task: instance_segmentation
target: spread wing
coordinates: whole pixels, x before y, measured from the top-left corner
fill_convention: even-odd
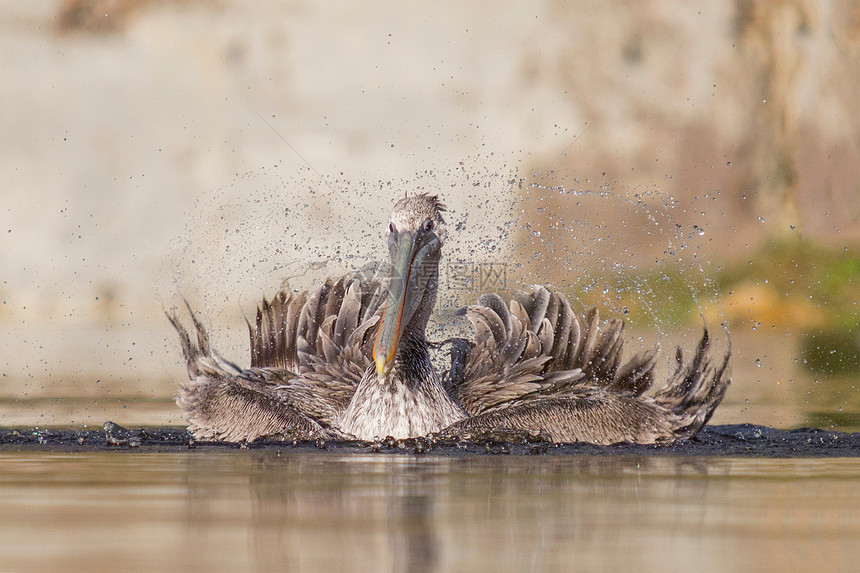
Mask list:
[[[371,364],[372,331],[378,320],[377,311],[388,292],[383,282],[375,278],[344,277],[335,281],[329,280],[314,291],[294,295],[281,291],[270,301],[265,299],[258,308],[254,324],[249,324],[251,355],[251,367],[243,369],[219,356],[211,347],[204,328],[189,309],[197,336],[192,340],[175,313],[167,316],[179,334],[188,368],[190,381],[182,386],[176,402],[185,410],[196,437],[232,440],[252,440],[264,435],[277,434],[302,439],[340,435],[331,423],[348,403],[363,373]]]
[[[624,321],[610,320],[601,326],[596,308],[590,311],[584,321],[575,314],[564,296],[536,285],[530,293],[517,293],[507,307],[498,295],[483,295],[477,304],[464,310],[476,333],[475,341],[458,363],[452,363],[447,387],[471,417],[448,428],[445,433],[463,435],[498,428],[544,433],[554,441],[604,443],[628,442],[649,443],[691,437],[707,422],[730,384],[730,348],[722,358],[712,351],[707,329],[690,361],[677,349],[677,369],[662,388],[652,395],[646,393],[653,384],[657,349],[638,353],[625,362],[622,358]]]
[[[281,292],[270,301],[264,299],[257,311],[255,325],[249,324],[251,347],[251,368],[261,371],[287,371],[294,374],[279,385],[283,390],[300,391],[323,391],[341,409],[346,406],[363,375],[372,362],[372,333],[379,319],[377,311],[387,295],[387,290],[382,282],[376,279],[343,278],[336,281],[329,280],[312,293],[303,292],[295,296]]]
[[[465,312],[475,331],[475,341],[462,366],[452,365],[451,371],[460,373],[449,381],[449,386],[464,409],[473,415],[546,397],[558,398],[581,394],[583,389],[597,385],[611,392],[627,396],[639,396],[652,386],[657,350],[641,352],[622,365],[624,321],[610,320],[601,327],[597,310],[592,308],[584,321],[574,313],[566,296],[536,285],[531,292],[517,292],[507,306],[497,294],[482,295],[478,305],[466,307]]]

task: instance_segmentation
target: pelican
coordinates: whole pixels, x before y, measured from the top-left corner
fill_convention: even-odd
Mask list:
[[[296,440],[324,438],[363,440],[433,436],[468,438],[492,430],[540,435],[555,442],[628,443],[653,444],[691,438],[706,424],[730,385],[730,347],[722,357],[712,349],[707,329],[690,358],[677,348],[675,370],[661,388],[649,393],[654,380],[657,349],[643,351],[622,362],[623,320],[600,321],[596,308],[581,317],[574,313],[567,298],[540,285],[516,294],[506,303],[498,294],[483,294],[477,303],[457,312],[468,319],[474,329],[474,339],[450,339],[450,367],[441,377],[432,364],[425,331],[436,301],[445,207],[434,195],[420,194],[398,200],[388,222],[389,276],[382,279],[353,275],[325,282],[315,290],[295,294],[283,291],[258,306],[254,325],[249,322],[251,365],[244,369],[223,358],[211,348],[205,329],[187,304],[195,336],[189,335],[174,310],[168,317],[179,335],[189,377],[177,396],[195,438],[248,442],[261,437]]]

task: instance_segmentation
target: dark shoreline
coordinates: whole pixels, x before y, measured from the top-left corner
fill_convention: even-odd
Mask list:
[[[609,446],[597,446],[586,444],[555,444],[535,439],[511,440],[504,436],[487,435],[470,441],[438,440],[426,438],[398,440],[388,439],[375,442],[293,441],[260,440],[247,444],[196,441],[183,427],[157,427],[126,429],[108,421],[103,429],[71,430],[32,428],[0,428],[0,452],[29,451],[74,452],[115,451],[185,451],[189,450],[218,451],[234,449],[273,449],[301,451],[327,451],[344,454],[360,454],[371,453],[456,455],[493,454],[529,455],[625,455],[759,457],[764,458],[828,457],[860,457],[860,433],[844,433],[813,428],[783,430],[749,424],[708,426],[691,440],[665,445],[646,445],[620,444]]]

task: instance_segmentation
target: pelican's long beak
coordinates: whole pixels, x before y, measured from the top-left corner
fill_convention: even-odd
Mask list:
[[[424,294],[424,288],[428,278],[422,269],[427,256],[440,246],[436,237],[429,241],[417,241],[415,233],[401,232],[395,238],[391,246],[391,273],[388,297],[374,344],[373,355],[379,382],[382,383],[393,364],[402,333],[420,304]]]

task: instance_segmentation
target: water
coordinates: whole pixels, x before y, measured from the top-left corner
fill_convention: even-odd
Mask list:
[[[355,455],[268,449],[223,451],[197,450],[163,453],[132,451],[68,453],[0,452],[0,515],[4,516],[0,544],[0,570],[112,571],[118,569],[212,571],[271,570],[306,571],[515,571],[624,570],[649,571],[801,570],[834,571],[850,569],[860,555],[856,540],[860,534],[860,459],[787,459],[608,456],[461,456]]]

